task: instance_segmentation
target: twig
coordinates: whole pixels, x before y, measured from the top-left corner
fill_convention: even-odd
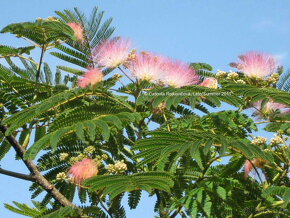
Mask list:
[[[0,169],[0,174],[1,174],[17,178],[29,181],[35,182],[35,181],[31,175],[28,175],[15,172],[2,169],[1,167]]]
[[[170,217],[171,218],[173,218],[177,216],[182,207],[178,207]]]
[[[41,47],[37,44],[36,44],[33,42],[22,36],[21,38],[25,39],[24,40],[37,47]]]
[[[135,82],[124,72],[125,71],[120,68],[122,67],[118,67],[118,68],[128,79],[132,81],[133,84]]]
[[[37,96],[37,89],[38,87],[40,74],[42,62],[43,58],[46,48],[45,44],[43,44],[41,50],[41,54],[39,62],[37,69],[35,84],[35,93],[34,100]]]
[[[290,123],[290,121],[285,121],[287,120],[283,121],[265,121],[255,122],[255,124],[260,124],[273,122],[276,123]]]
[[[101,206],[107,213],[111,218],[113,218],[109,211],[103,203],[100,197],[98,195],[99,202]]]

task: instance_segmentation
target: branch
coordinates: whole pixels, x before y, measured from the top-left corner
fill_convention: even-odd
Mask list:
[[[8,142],[9,142],[16,152],[16,153],[22,160],[30,172],[32,177],[35,181],[38,184],[47,192],[57,201],[63,206],[70,206],[74,208],[77,208],[64,196],[43,176],[41,174],[38,169],[30,159],[25,160],[23,157],[25,152],[25,150],[16,140],[13,135],[7,135],[9,136],[5,136]],[[2,120],[0,120],[0,130],[4,136],[7,129],[5,126],[1,125]]]
[[[29,181],[35,182],[35,181],[31,175],[28,175],[15,172],[2,169],[1,167],[0,169],[0,174],[1,174],[17,178]]]

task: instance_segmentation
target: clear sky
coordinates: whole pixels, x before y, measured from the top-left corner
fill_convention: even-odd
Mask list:
[[[115,34],[131,38],[136,48],[162,54],[188,62],[205,62],[211,64],[215,70],[218,69],[229,70],[228,63],[234,61],[239,54],[249,50],[257,50],[275,55],[279,62],[286,68],[290,68],[290,0],[235,0],[156,0],[49,0],[11,0],[1,2],[0,29],[10,23],[16,22],[31,21],[38,17],[45,18],[53,16],[55,10],[72,9],[76,6],[84,12],[89,13],[94,6],[98,6],[100,10],[105,10],[105,18],[114,17],[113,24],[116,28]],[[3,208],[3,202],[10,203],[14,200],[25,203],[30,203],[29,182],[23,181],[2,175],[0,175],[0,218],[5,217],[11,218],[18,217]],[[152,218],[154,201],[143,198],[137,209],[133,212],[127,213],[129,218],[137,217],[138,212],[138,218]],[[22,163],[14,160],[14,153],[10,152],[10,156],[0,162],[2,168],[23,173],[27,172]],[[0,44],[23,46],[23,41],[7,35],[0,35]],[[56,65],[58,60],[52,57],[46,56],[46,62]]]

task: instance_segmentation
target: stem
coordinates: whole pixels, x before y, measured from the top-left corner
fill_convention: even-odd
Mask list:
[[[33,46],[40,47],[38,44],[36,44],[33,42],[22,36],[21,38],[22,38],[26,41],[33,45]]]
[[[66,42],[67,40],[68,42],[67,38],[66,40],[64,40],[60,42],[57,44],[52,45],[50,44],[52,46],[47,47],[46,50],[49,50],[56,47],[57,46],[58,46]]]
[[[12,146],[16,152],[16,153],[22,160],[30,172],[32,177],[35,181],[38,184],[47,192],[57,201],[63,206],[70,206],[76,208],[68,199],[64,196],[43,176],[41,174],[38,169],[30,159],[24,159],[24,156],[25,150],[16,140],[13,135],[7,135],[9,136],[5,136],[7,140]],[[0,130],[4,136],[7,129],[5,126],[1,125],[2,120],[0,120]]]
[[[163,116],[167,126],[169,133],[171,131],[170,124],[169,126],[168,120],[165,114],[163,114]]]
[[[135,82],[124,72],[124,69],[123,71],[119,65],[118,68],[130,81],[131,79],[132,84],[133,83]]]
[[[285,121],[265,121],[255,122],[255,124],[260,124],[273,122],[274,123],[290,123],[290,121],[289,121],[283,120]]]
[[[22,58],[36,65],[37,65],[37,63],[31,59],[21,55],[18,55],[19,58]]]
[[[41,50],[41,54],[39,63],[37,67],[36,79],[35,84],[35,92],[36,92],[34,96],[34,100],[37,96],[37,90],[39,83],[39,81],[41,66],[43,58],[46,48],[45,44],[43,44]]]
[[[103,203],[99,196],[98,195],[99,202],[101,206],[107,213],[111,218],[113,218],[109,211]]]
[[[170,217],[171,218],[173,218],[177,216],[182,207],[178,207],[175,211]]]
[[[24,180],[35,182],[35,181],[31,175],[28,175],[15,172],[2,169],[1,167],[0,169],[0,174],[1,174],[17,178]]]
[[[255,171],[256,172],[261,183],[262,185],[262,181],[263,182],[259,173],[257,169],[250,159],[248,159],[250,162]]]

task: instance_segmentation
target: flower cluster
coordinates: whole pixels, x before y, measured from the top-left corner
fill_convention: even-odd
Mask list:
[[[130,51],[131,44],[132,44],[130,40],[126,39],[118,38],[112,38],[114,39],[106,40],[102,41],[97,47],[93,49],[92,53],[94,58],[94,61],[100,65],[101,67],[112,68],[118,67],[121,64],[126,61]]]
[[[259,79],[263,79],[274,72],[276,68],[276,64],[275,59],[271,56],[270,55],[257,52],[246,52],[238,57],[238,60],[239,59],[237,63],[232,63],[231,66],[234,67],[244,73],[247,77]]]
[[[61,181],[62,182],[66,180],[66,173],[65,172],[61,172],[57,174],[56,179],[57,181]]]
[[[275,134],[274,133],[274,137],[270,139],[269,144],[271,145],[269,146],[273,146],[283,143],[283,141],[281,137]]]
[[[66,158],[70,155],[67,153],[60,153],[59,157],[60,161],[64,161],[66,159],[68,159]]]
[[[288,107],[287,106],[279,103],[274,103],[272,99],[271,99],[264,105],[263,109],[261,106],[262,102],[262,100],[257,101],[253,103],[254,108],[256,109],[256,113],[263,115],[267,115],[267,116],[274,112],[278,111],[277,110],[281,110],[281,112],[282,113],[289,113],[290,111],[290,110],[282,110],[280,109],[284,109]]]
[[[84,153],[88,155],[92,154],[95,150],[95,147],[93,146],[89,146],[84,149]]]
[[[119,174],[125,172],[127,170],[127,166],[125,162],[124,164],[124,160],[120,161],[117,161],[113,164],[108,164],[106,167],[107,171],[110,173]]]
[[[191,68],[188,64],[183,63],[179,61],[168,60],[163,63],[164,67],[164,71],[161,80],[168,85],[177,88],[184,86],[197,84],[199,81],[198,75],[196,74],[195,70]]]
[[[74,35],[77,41],[80,41],[78,42],[82,43],[84,42],[83,29],[81,25],[77,23],[67,23],[68,26],[74,31]]]
[[[272,75],[266,78],[266,81],[271,84],[276,84],[280,77],[278,73],[273,73]]]
[[[252,164],[257,168],[263,169],[264,165],[268,162],[264,160],[259,158],[254,158],[252,162],[248,160],[247,159],[244,166],[245,174],[245,178],[246,180],[250,172],[253,167]],[[255,175],[256,172],[254,170],[252,178],[254,179]]]
[[[70,169],[67,174],[69,176],[73,177],[74,179],[74,183],[78,185],[80,189],[80,185],[82,181],[91,177],[97,175],[98,171],[98,167],[94,162],[94,161],[88,158],[86,158],[81,161],[75,163]]]
[[[131,41],[123,38],[114,38],[112,39],[102,41],[97,47],[92,50],[93,61],[101,68],[115,68],[121,65],[130,72],[133,77],[138,80],[145,80],[150,82],[154,82],[158,84],[166,84],[169,86],[178,88],[184,86],[198,84],[199,82],[199,77],[193,68],[191,68],[188,64],[165,57],[145,52],[136,53],[135,49],[130,49],[131,45]],[[82,78],[78,80],[77,85],[82,88],[84,88],[91,83],[91,87],[102,80],[102,75],[99,69],[90,69],[84,74]],[[215,83],[210,80],[210,84],[205,85],[208,86],[215,87]]]
[[[252,144],[257,145],[261,145],[265,143],[266,143],[267,139],[268,138],[262,137],[254,137],[251,142]]]
[[[220,79],[224,78],[227,74],[225,71],[222,71],[218,69],[216,75],[217,78]]]
[[[227,75],[227,79],[230,80],[234,80],[238,78],[239,77],[238,73],[230,71]]]
[[[135,57],[130,59],[131,61],[130,65],[126,64],[129,70],[134,78],[140,80],[145,80],[150,82],[154,82],[158,84],[166,84],[172,87],[178,88],[184,86],[196,84],[198,83],[199,79],[194,69],[193,69],[187,64],[175,60],[171,60],[170,58],[158,55],[154,55],[143,51],[135,55]]]
[[[77,84],[79,87],[84,88],[89,85],[92,87],[101,81],[102,81],[103,77],[103,74],[99,69],[95,68],[93,69],[89,69],[84,73],[83,78],[78,79]]]
[[[134,58],[130,58],[132,64],[128,65],[128,68],[132,74],[133,77],[140,80],[146,80],[150,82],[153,82],[158,80],[161,79],[161,75],[163,71],[163,64],[162,57],[159,57],[145,52],[141,52],[137,54],[136,54]]]
[[[218,85],[217,80],[213,78],[206,78],[200,85],[200,86],[204,86],[204,87],[217,89]]]
[[[92,154],[96,151],[94,146],[89,146],[84,149],[84,153],[80,153],[79,155],[75,157],[71,157],[69,160],[69,165],[70,163],[71,167],[67,173],[62,172],[57,174],[56,179],[56,180],[61,181],[65,181],[66,179],[68,183],[79,185],[78,186],[80,190],[80,185],[82,181],[98,174],[99,168],[102,164],[101,161],[104,160],[108,159],[108,154],[98,155],[93,159],[91,158]],[[67,159],[69,154],[65,153],[61,153],[59,158],[63,160]],[[118,165],[117,166],[116,170],[119,170]]]

